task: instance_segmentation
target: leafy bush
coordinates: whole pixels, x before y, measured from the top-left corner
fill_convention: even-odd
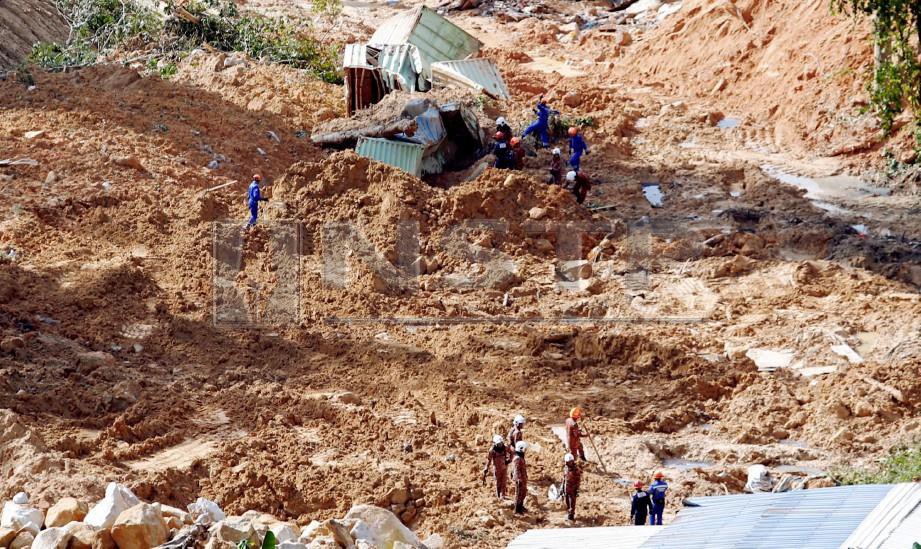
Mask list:
[[[843,469],[834,472],[835,479],[841,484],[883,484],[909,482],[915,482],[921,479],[921,444],[912,446],[893,449],[891,453],[881,463],[878,469],[873,470],[859,469]]]
[[[312,11],[319,14],[332,16],[341,13],[342,7],[341,0],[313,0],[312,5]]]

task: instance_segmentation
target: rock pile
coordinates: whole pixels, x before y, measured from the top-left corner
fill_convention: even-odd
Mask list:
[[[274,539],[278,549],[385,549],[440,549],[444,544],[439,535],[432,535],[424,541],[402,523],[411,521],[425,504],[422,490],[408,486],[390,491],[387,502],[400,516],[385,508],[368,505],[355,505],[344,518],[312,522],[303,528],[270,515],[251,510],[239,516],[227,516],[216,503],[201,498],[188,506],[188,512],[167,505],[143,502],[126,487],[113,482],[107,486],[105,497],[91,507],[75,498],[63,498],[48,509],[47,513],[30,504],[28,496],[21,492],[4,505],[0,525],[0,549],[187,549],[194,546],[209,549],[235,549],[245,542],[250,549],[262,548],[264,541]]]

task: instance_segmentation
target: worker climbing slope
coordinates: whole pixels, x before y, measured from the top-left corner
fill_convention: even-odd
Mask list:
[[[665,506],[666,493],[668,489],[668,484],[663,480],[664,476],[662,472],[657,472],[654,476],[654,481],[650,487],[649,491],[651,495],[652,509],[650,516],[650,525],[662,525],[662,518]]]
[[[502,499],[506,497],[507,493],[508,470],[507,466],[511,458],[511,451],[505,444],[501,435],[496,434],[493,438],[493,443],[488,452],[486,465],[483,470],[483,479],[484,483],[490,468],[492,469],[496,485],[496,492],[497,498]]]
[[[258,203],[262,201],[267,201],[268,199],[261,196],[260,182],[262,178],[259,174],[254,174],[248,189],[248,205],[251,215],[247,227],[251,227],[256,224],[258,216]]]
[[[569,162],[575,172],[579,172],[581,165],[581,158],[583,154],[589,154],[590,152],[584,139],[577,127],[570,127],[568,131],[569,139],[570,158]]]
[[[559,111],[551,110],[541,95],[534,111],[537,116],[537,120],[531,123],[526,129],[522,136],[524,138],[535,132],[540,139],[540,144],[544,147],[549,147],[549,120],[551,115],[558,115]]]
[[[572,453],[567,453],[564,457],[563,486],[563,492],[567,510],[567,519],[571,521],[575,520],[576,501],[581,483],[581,471]]]
[[[567,438],[567,445],[569,452],[583,461],[587,461],[581,441],[581,437],[588,433],[581,429],[578,423],[582,416],[582,410],[578,407],[574,407],[570,413],[570,417],[565,421]]]
[[[577,203],[582,204],[585,200],[592,187],[592,180],[582,172],[569,171],[566,176],[567,183],[566,186],[570,188],[576,199]]]
[[[524,502],[527,492],[527,483],[528,479],[527,470],[527,466],[524,455],[528,445],[523,441],[519,441],[515,446],[515,455],[511,463],[512,467],[511,475],[514,482],[516,490],[515,513],[520,514],[524,513],[528,510],[524,506]]]

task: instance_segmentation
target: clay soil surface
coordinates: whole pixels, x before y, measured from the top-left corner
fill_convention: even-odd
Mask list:
[[[502,547],[526,528],[565,526],[563,509],[545,497],[550,484],[560,480],[564,447],[555,432],[573,405],[583,406],[592,436],[576,526],[626,524],[631,481],[666,472],[676,505],[682,497],[742,492],[747,466],[756,463],[821,484],[835,466],[864,466],[921,433],[921,261],[918,187],[873,176],[880,160],[874,119],[861,111],[867,44],[852,21],[834,19],[820,2],[687,2],[659,23],[624,22],[610,32],[561,30],[570,15],[603,3],[547,2],[548,14],[519,22],[468,12],[451,17],[487,43],[483,54],[497,60],[514,96],[508,103],[484,101],[479,114],[485,123],[501,113],[520,130],[540,93],[567,115],[594,119],[582,168],[597,181],[585,205],[546,181],[547,150],[527,158],[523,172],[486,171],[474,179],[440,188],[346,151],[333,153],[311,145],[311,129],[344,114],[343,90],[291,68],[249,62],[225,69],[220,54],[194,55],[167,81],[115,63],[64,74],[35,73],[35,89],[0,80],[0,159],[30,158],[36,163],[0,167],[0,244],[5,258],[0,265],[0,478],[0,500],[24,488],[45,507],[61,496],[100,498],[107,480],[122,480],[143,498],[183,507],[202,494],[235,514],[254,508],[299,522],[341,516],[354,503],[375,503],[406,479],[424,491],[425,506],[410,524],[419,534],[440,533],[451,547]],[[531,484],[527,517],[515,517],[509,501],[497,505],[479,476],[493,433],[505,434],[517,413],[525,414]],[[320,32],[363,39],[396,8],[369,1],[334,20],[316,19]],[[254,171],[266,178],[264,222],[245,234],[245,186]],[[400,224],[418,226],[417,250],[407,256],[397,235]],[[247,8],[309,16],[306,6],[253,2]],[[759,372],[765,355],[783,367]],[[664,198],[659,208],[649,203],[657,188]]]

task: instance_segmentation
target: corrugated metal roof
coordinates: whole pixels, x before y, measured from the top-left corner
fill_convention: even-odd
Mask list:
[[[491,97],[501,99],[510,99],[510,93],[495,63],[489,59],[471,59],[437,62],[430,65],[434,84],[453,85],[470,88],[482,92]]]
[[[373,34],[370,43],[383,45],[408,43],[416,46],[420,52],[426,75],[429,76],[429,65],[434,62],[466,58],[480,49],[481,43],[474,37],[453,23],[423,5],[399,14],[384,22]]]
[[[361,137],[358,142],[356,149],[357,154],[401,169],[417,177],[421,176],[421,164],[425,147],[421,145],[377,138],[369,138]]]
[[[893,534],[908,522],[909,517],[913,517],[912,522],[918,521],[918,528],[914,530],[915,538],[902,546],[908,548],[915,541],[921,542],[921,483],[895,485],[888,493],[840,547],[850,549],[876,549],[890,546],[889,541]]]
[[[912,547],[914,543],[921,543],[921,507],[916,507],[911,515],[909,515],[895,531],[891,534],[887,540],[880,545],[880,549],[902,549]]]
[[[531,530],[514,539],[507,547],[508,549],[637,549],[645,541],[665,527],[653,526],[626,526],[622,527],[601,527]]]
[[[345,46],[343,61],[343,68],[354,68],[373,69],[374,67],[367,62],[367,44],[349,44]]]
[[[377,60],[387,87],[392,90],[400,89],[407,91],[418,91],[418,76],[423,70],[422,62],[416,47],[409,44],[400,44],[382,46]]]

